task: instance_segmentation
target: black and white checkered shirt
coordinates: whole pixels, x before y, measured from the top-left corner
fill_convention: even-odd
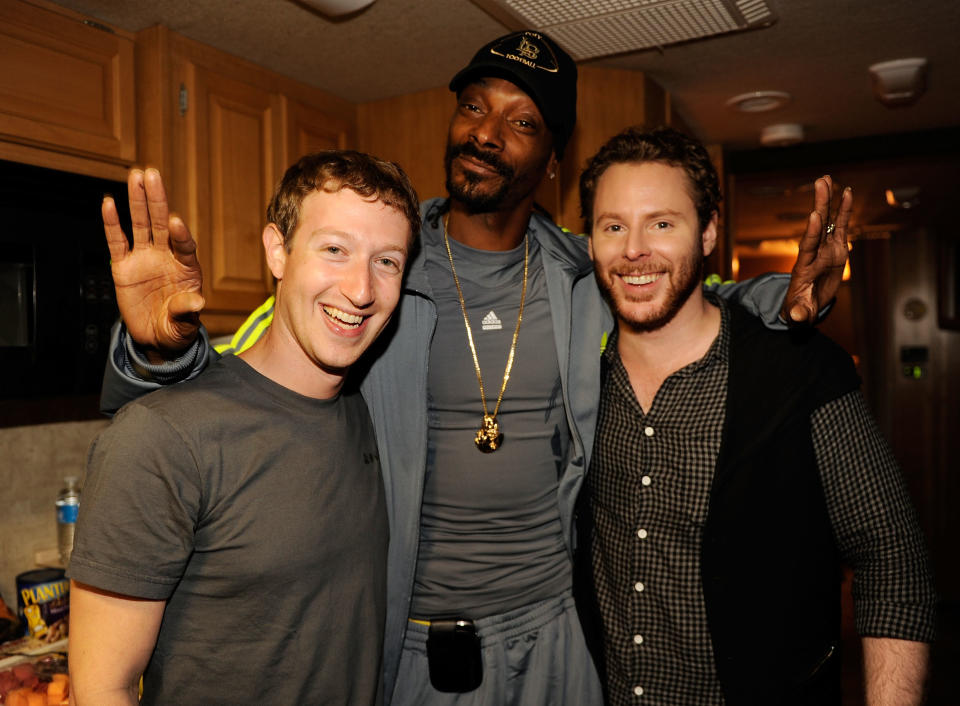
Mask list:
[[[724,699],[714,662],[700,571],[701,545],[717,457],[721,446],[727,391],[730,339],[729,313],[722,303],[721,331],[704,357],[667,377],[647,413],[639,406],[613,336],[604,354],[605,373],[593,461],[587,477],[594,517],[593,566],[598,605],[603,622],[609,698],[614,706],[644,704],[722,705]],[[852,392],[817,409],[811,418],[814,449],[833,529],[841,555],[855,570],[856,621],[859,634],[932,640],[935,597],[928,569],[922,535],[895,460],[872,419],[859,392]]]

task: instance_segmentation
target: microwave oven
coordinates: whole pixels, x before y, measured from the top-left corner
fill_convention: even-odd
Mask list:
[[[117,182],[0,160],[0,427],[97,418],[99,396],[111,327],[118,315],[100,209],[103,195],[110,192],[115,198],[128,234],[129,222],[125,183]]]

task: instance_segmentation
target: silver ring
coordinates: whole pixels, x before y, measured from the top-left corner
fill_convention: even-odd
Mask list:
[[[826,230],[826,234],[828,235],[832,234],[835,230],[835,223],[831,223],[827,225]]]

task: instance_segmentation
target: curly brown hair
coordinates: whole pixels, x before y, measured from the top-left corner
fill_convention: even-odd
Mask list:
[[[592,231],[594,202],[597,184],[603,173],[613,164],[657,162],[681,168],[686,172],[690,195],[695,205],[701,232],[708,226],[721,199],[718,175],[703,144],[671,128],[660,128],[646,132],[641,126],[627,128],[607,141],[589,161],[581,176],[579,185],[581,212],[588,233]]]
[[[288,169],[277,186],[266,213],[267,221],[276,225],[283,237],[288,252],[292,246],[292,237],[298,225],[301,205],[305,197],[315,191],[337,192],[345,188],[353,191],[363,198],[380,202],[395,209],[406,218],[410,226],[412,241],[418,237],[421,225],[418,197],[408,177],[399,165],[353,150],[325,150],[304,156]]]

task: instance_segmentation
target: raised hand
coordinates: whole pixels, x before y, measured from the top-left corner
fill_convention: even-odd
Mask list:
[[[119,310],[130,335],[136,342],[147,349],[149,358],[154,362],[174,357],[196,338],[199,324],[199,311],[205,306],[201,292],[202,275],[196,255],[196,244],[184,222],[179,217],[170,214],[166,195],[159,171],[132,169],[128,176],[128,192],[134,244],[131,249],[120,224],[115,203],[110,196],[105,197],[101,207],[105,233],[111,257],[111,266]]]
[[[791,323],[815,323],[818,312],[835,297],[840,285],[848,254],[847,237],[847,228],[852,210],[853,199],[852,190],[848,187],[844,189],[835,220],[830,219],[830,209],[833,193],[833,184],[830,176],[824,176],[815,181],[815,198],[814,209],[809,216],[807,229],[800,242],[797,260],[793,268],[788,289],[781,312],[784,319]]]

